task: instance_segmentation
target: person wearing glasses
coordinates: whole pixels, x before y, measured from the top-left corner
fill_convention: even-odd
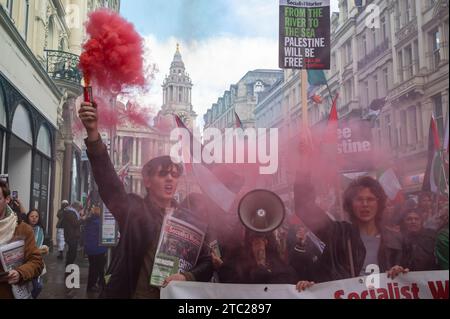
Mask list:
[[[100,196],[102,200],[114,216],[119,225],[120,240],[107,274],[107,282],[99,297],[104,298],[125,298],[148,299],[159,298],[160,294],[159,288],[150,285],[150,278],[162,225],[166,213],[190,213],[179,207],[174,198],[179,180],[183,172],[182,166],[173,162],[169,156],[163,156],[152,159],[142,169],[143,184],[147,191],[147,196],[143,198],[136,194],[127,194],[116,172],[107,152],[106,145],[102,142],[98,129],[98,117],[95,105],[88,103],[82,103],[79,112],[79,116],[87,132],[85,143],[87,147],[87,153]],[[172,281],[209,281],[212,274],[212,263],[208,248],[204,243],[195,266],[187,272],[176,274],[165,279],[165,286]]]
[[[402,256],[402,241],[399,235],[382,227],[382,214],[385,208],[387,196],[379,182],[368,176],[354,180],[345,191],[343,197],[343,210],[349,214],[350,222],[333,220],[315,204],[315,194],[308,174],[303,173],[298,175],[294,186],[295,206],[296,212],[309,229],[325,243],[325,248],[319,261],[321,282],[330,281],[368,275],[373,272],[378,273],[387,272],[388,277],[393,278],[403,273],[408,273],[408,269],[401,266]]]

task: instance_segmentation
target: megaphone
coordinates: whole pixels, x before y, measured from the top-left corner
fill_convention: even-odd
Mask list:
[[[246,228],[257,233],[268,233],[278,228],[283,222],[285,215],[285,207],[279,196],[272,192],[267,190],[255,190],[246,194],[241,200],[238,207],[238,214],[241,221]]]

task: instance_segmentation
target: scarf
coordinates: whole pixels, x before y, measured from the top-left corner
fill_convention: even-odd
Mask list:
[[[39,249],[43,244],[44,240],[44,233],[42,227],[41,227],[37,225],[33,227],[34,234],[36,243],[36,245]]]
[[[18,220],[16,215],[12,212],[11,208],[7,205],[6,207],[6,211],[5,218],[3,218],[0,222],[0,245],[6,244],[7,243],[13,238],[14,234],[17,224]]]

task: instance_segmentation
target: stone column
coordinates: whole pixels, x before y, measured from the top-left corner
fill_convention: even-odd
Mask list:
[[[142,164],[142,139],[140,138],[138,139],[137,148],[137,166],[139,166],[139,168]]]
[[[132,155],[132,165],[135,166],[136,166],[137,162],[136,155],[137,143],[137,139],[135,138],[133,138]]]
[[[122,163],[123,145],[123,137],[121,136],[117,137],[119,138],[119,150],[118,154],[119,156],[118,161],[118,165],[120,166],[124,165]]]
[[[400,81],[399,76],[399,65],[398,56],[397,52],[395,48],[395,44],[397,40],[396,37],[396,24],[398,20],[399,16],[397,16],[397,11],[394,6],[389,11],[389,20],[391,45],[393,64],[393,81],[392,85],[393,87],[397,85]]]
[[[423,22],[422,7],[423,1],[414,1],[416,6],[416,11],[415,9],[416,14],[417,20],[416,20],[418,36],[418,49],[419,55],[418,59],[419,67],[418,69],[420,73],[427,72],[425,71],[427,64],[426,57],[427,51],[426,53],[426,48],[428,47],[424,41],[424,36],[422,28]],[[413,57],[414,55],[414,49],[413,51]]]
[[[445,22],[442,22],[439,26],[440,41],[441,49],[440,47],[440,51],[441,65],[444,61],[448,61],[448,43],[449,40],[448,35],[448,26],[445,26]]]

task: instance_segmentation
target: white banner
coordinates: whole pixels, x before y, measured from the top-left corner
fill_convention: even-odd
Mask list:
[[[413,272],[405,275],[401,275],[394,280],[387,278],[387,273],[318,284],[300,293],[291,285],[258,285],[226,284],[191,282],[172,282],[165,288],[161,290],[161,299],[449,299],[449,271],[428,271],[426,272]]]

